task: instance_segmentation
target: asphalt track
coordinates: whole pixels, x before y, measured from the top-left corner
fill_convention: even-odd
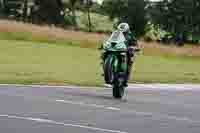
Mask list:
[[[71,86],[65,87],[31,86],[13,85],[0,85],[0,133],[200,133],[200,85],[181,85],[153,84],[145,85],[139,84],[141,85],[132,85],[127,89],[125,97],[121,100],[116,100],[112,98],[111,89],[107,88],[79,87],[75,87]]]

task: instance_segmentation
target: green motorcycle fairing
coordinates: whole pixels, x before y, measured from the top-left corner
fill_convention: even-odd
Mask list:
[[[128,65],[127,64],[126,58],[127,58],[126,54],[127,50],[127,47],[126,40],[122,32],[118,31],[115,31],[108,40],[109,41],[106,41],[103,45],[104,54],[105,53],[110,53],[107,55],[112,57],[106,57],[105,62],[108,60],[109,60],[111,64],[114,59],[113,65],[114,69],[113,67],[114,72],[126,72],[127,70]]]

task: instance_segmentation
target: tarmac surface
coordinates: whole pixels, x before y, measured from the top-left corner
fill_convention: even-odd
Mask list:
[[[0,85],[0,133],[200,133],[200,85],[181,85],[153,84],[145,85],[141,84],[132,85],[126,90],[126,94],[122,100],[117,100],[112,98],[112,90],[109,88],[85,87],[65,86],[57,87],[59,86],[41,86],[37,85],[33,86],[13,85]]]

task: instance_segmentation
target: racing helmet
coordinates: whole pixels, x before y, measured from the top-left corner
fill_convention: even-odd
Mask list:
[[[118,30],[124,33],[125,33],[129,32],[130,28],[130,27],[128,23],[120,23],[117,28]]]

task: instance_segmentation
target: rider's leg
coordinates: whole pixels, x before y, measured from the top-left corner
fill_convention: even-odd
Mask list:
[[[130,74],[132,65],[131,61],[132,63],[131,58],[132,58],[128,52],[127,55],[127,64],[128,66],[127,71],[125,76],[126,76],[125,82],[124,86],[127,87],[128,85],[128,81],[130,77]]]
[[[128,67],[127,71],[126,76],[125,86],[127,87],[128,85],[128,81],[130,77],[133,63],[134,51],[132,47],[131,46],[128,48],[127,57],[127,63]]]
[[[128,68],[127,72],[128,80],[129,80],[131,73],[133,63],[133,59],[132,61],[133,57],[131,55],[128,60]]]

